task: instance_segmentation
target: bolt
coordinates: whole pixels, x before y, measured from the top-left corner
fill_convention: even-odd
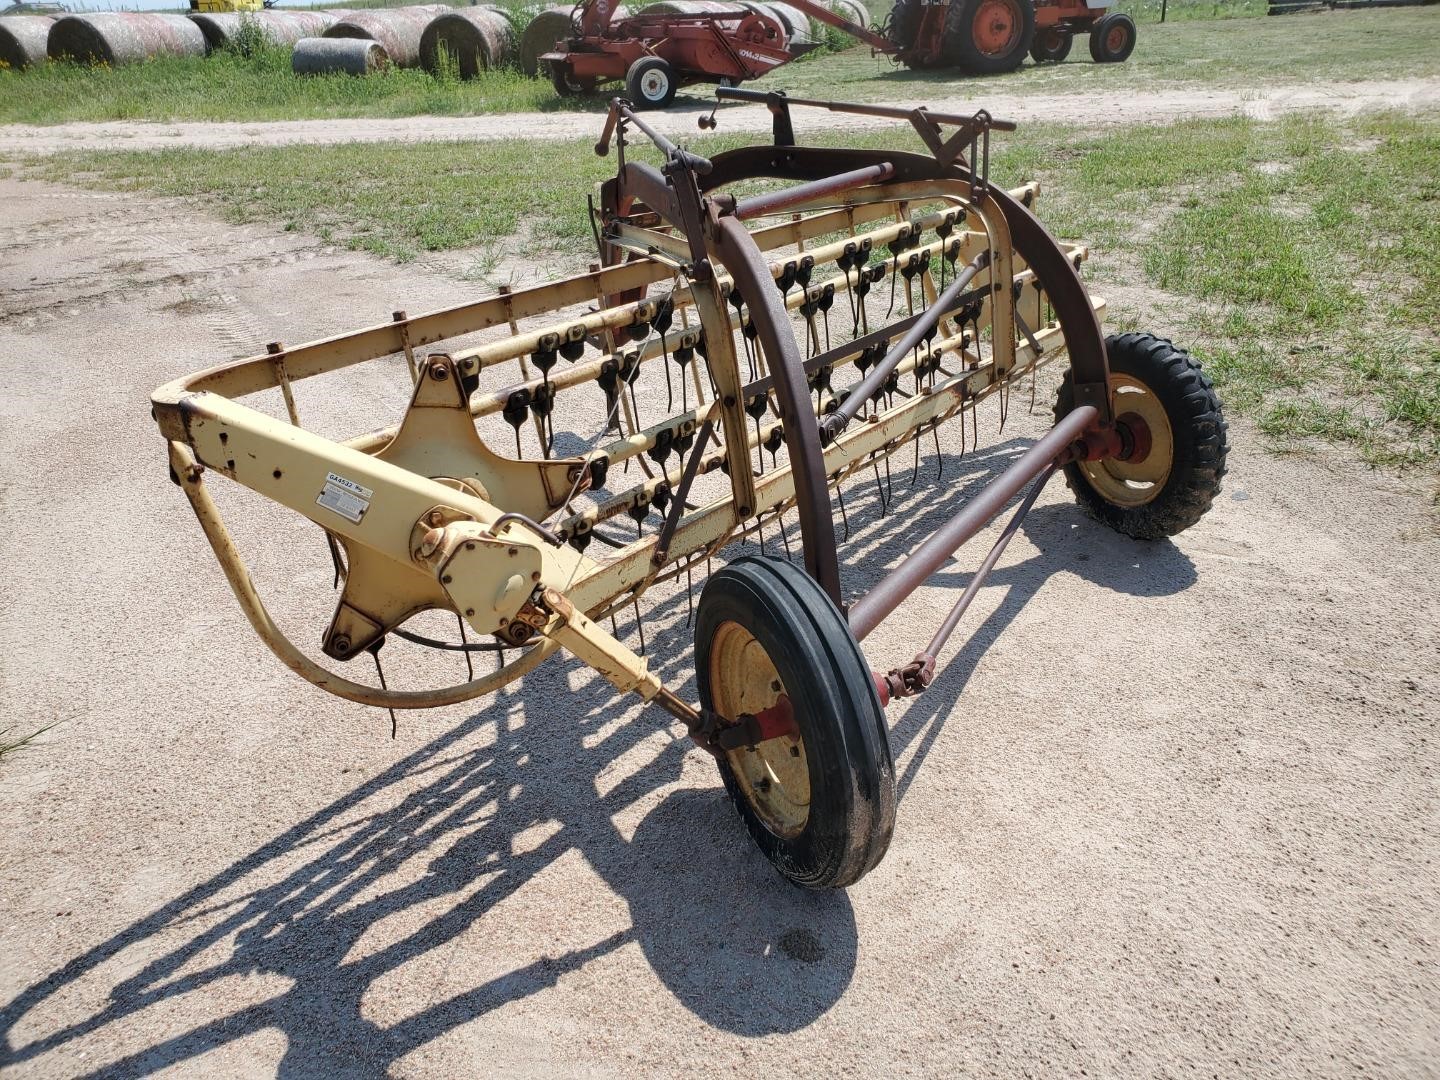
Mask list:
[[[474,551],[476,546],[474,542],[466,542],[465,547],[466,551]]]
[[[782,683],[778,680],[772,680],[771,685],[771,690],[777,693],[782,691]]]
[[[502,616],[499,620],[499,626],[504,627],[508,626],[510,622],[508,618]]]
[[[437,526],[441,525],[443,521],[443,515],[441,511],[437,509],[430,511],[428,519],[431,524]]]
[[[441,578],[442,584],[449,585],[452,581],[452,575],[446,575]]]
[[[332,648],[334,652],[342,654],[349,652],[351,644],[348,636],[342,635],[337,635],[332,641]]]
[[[519,553],[519,549],[515,547],[508,548],[508,555],[515,558]]]
[[[465,616],[468,618],[474,617],[476,611],[472,608],[467,608],[465,611]]]
[[[532,582],[539,582],[541,575],[539,571],[532,571],[531,578]]]
[[[431,377],[438,381],[444,381],[448,376],[448,367],[442,362],[438,362],[431,365],[430,370]]]
[[[420,558],[428,558],[439,546],[443,538],[443,533],[441,529],[430,529],[422,539],[419,549]]]

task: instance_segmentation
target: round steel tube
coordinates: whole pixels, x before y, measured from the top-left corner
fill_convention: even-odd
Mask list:
[[[1020,458],[962,508],[959,513],[928,538],[883,579],[850,607],[848,617],[851,631],[857,640],[862,640],[882,622],[917,588],[929,578],[967,541],[987,525],[1024,486],[1052,466],[1061,453],[1098,420],[1098,411],[1090,406],[1079,406],[1065,416]]]
[[[23,15],[0,18],[0,66],[12,70],[22,70],[30,66],[43,63],[47,57],[47,39],[55,18],[47,15]]]

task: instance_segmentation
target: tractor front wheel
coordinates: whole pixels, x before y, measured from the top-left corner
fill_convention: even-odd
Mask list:
[[[1134,50],[1137,34],[1136,24],[1130,16],[1121,12],[1112,12],[1099,19],[1091,29],[1089,46],[1092,58],[1097,63],[1116,63],[1125,61]]]
[[[718,736],[722,779],[751,837],[781,874],[798,885],[816,889],[849,886],[878,864],[888,846],[894,826],[896,803],[894,769],[884,715],[872,673],[843,616],[823,590],[800,567],[776,558],[744,557],[709,578],[698,604],[695,649],[697,683],[702,706],[730,723]]]
[[[1080,503],[1093,517],[1119,532],[1138,539],[1156,540],[1174,535],[1194,524],[1207,512],[1221,488],[1228,450],[1227,429],[1218,395],[1196,361],[1167,340],[1143,333],[1127,333],[1106,338],[1113,408],[1122,443],[1128,447],[1127,457],[1073,462],[1065,466],[1066,482]],[[1074,407],[1073,376],[1065,373],[1054,408],[1057,421]]]
[[[636,60],[630,67],[626,76],[627,95],[636,109],[663,109],[669,106],[674,99],[678,87],[675,72],[668,62],[659,57],[647,56]]]
[[[1030,50],[1031,57],[1037,63],[1060,63],[1069,55],[1073,41],[1073,36],[1062,30],[1051,28],[1038,31]]]
[[[1013,71],[1019,67],[1030,48],[1035,34],[1035,13],[1033,0],[952,0],[946,15],[945,37],[948,57],[969,74],[995,74]]]

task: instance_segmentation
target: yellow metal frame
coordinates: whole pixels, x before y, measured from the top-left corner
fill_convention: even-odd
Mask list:
[[[788,464],[754,478],[748,462],[776,424],[751,431],[740,401],[743,384],[725,273],[675,290],[676,328],[632,347],[616,346],[616,333],[654,318],[655,299],[609,304],[604,299],[672,282],[687,251],[671,231],[630,225],[616,231],[623,245],[643,254],[623,264],[411,318],[401,313],[390,323],[217,366],[162,387],[153,396],[154,416],[169,447],[170,463],[249,621],[284,664],[320,688],[357,703],[392,708],[429,708],[479,697],[529,672],[560,646],[570,650],[623,691],[634,691],[691,720],[696,714],[662,687],[643,659],[595,623],[692,559],[716,552],[753,521],[795,499],[794,479]],[[971,201],[969,184],[940,180],[868,187],[787,209],[786,219],[750,232],[761,252],[803,251],[831,265],[849,239],[868,234],[877,248],[917,225],[928,232],[951,214],[965,261],[986,250],[991,262],[973,284],[989,289],[980,314],[981,341],[969,342],[954,321],[943,319],[933,347],[960,361],[933,385],[852,425],[825,450],[825,473],[836,483],[1052,360],[1064,349],[1060,327],[1046,320],[1043,292],[1010,246],[1004,215],[986,197]],[[725,441],[698,462],[702,475],[728,466],[730,494],[681,516],[661,561],[656,558],[657,535],[641,538],[602,562],[562,544],[680,480],[684,461],[631,490],[582,511],[568,511],[570,500],[588,485],[590,458],[524,460],[497,453],[480,439],[474,419],[500,411],[510,391],[551,383],[558,392],[597,378],[607,358],[645,365],[704,331],[716,396],[695,371],[695,407],[642,430],[627,412],[624,436],[602,448],[608,460],[619,461],[650,449],[665,430],[685,436],[710,421]],[[265,609],[203,480],[207,469],[227,477],[314,520],[347,555],[344,586],[323,647],[339,661],[357,655],[417,612],[438,607],[458,613],[474,631],[524,648],[519,656],[487,676],[427,692],[386,690],[340,677],[308,657],[282,634]],[[303,429],[291,387],[298,381],[403,354],[415,381],[410,405],[400,424],[340,443]],[[525,356],[556,341],[606,342],[607,355],[540,379],[529,370]],[[522,380],[500,394],[470,392],[480,370],[516,363]],[[269,417],[237,399],[277,388],[285,399],[290,422]],[[438,349],[451,339],[494,327],[509,327],[510,334],[476,348]],[[786,298],[792,311],[822,288],[849,282],[848,275],[817,279]],[[1039,192],[1032,184],[1012,194],[1029,206]],[[920,281],[928,302],[938,295],[928,270]],[[558,314],[590,304],[598,308],[568,317]],[[1088,252],[1073,246],[1067,252],[1078,263]],[[777,278],[792,255],[770,266]],[[547,320],[522,332],[520,320]]]

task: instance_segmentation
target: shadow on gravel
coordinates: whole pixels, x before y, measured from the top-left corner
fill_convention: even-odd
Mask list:
[[[633,805],[676,782],[691,744],[672,741],[651,758],[663,720],[649,710],[624,720],[609,686],[572,661],[552,660],[546,668],[488,700],[486,707],[220,873],[25,990],[0,1012],[0,1064],[19,1068],[86,1035],[113,1032],[117,1044],[141,1017],[168,1037],[90,1073],[109,1077],[153,1073],[266,1029],[282,1032],[288,1042],[280,1076],[383,1074],[405,1054],[497,1008],[540,992],[594,960],[634,942],[666,987],[693,1013],[716,1028],[751,1036],[800,1030],[826,1012],[847,989],[856,967],[856,922],[846,893],[809,893],[785,883],[750,845],[721,787],[675,790],[648,811],[630,837],[617,823]],[[1152,596],[1178,591],[1194,580],[1193,565],[1171,544],[1137,545],[1092,523],[1062,494],[1061,501],[1036,507],[1025,530],[1040,553],[1017,564],[1005,559],[990,580],[1007,590],[998,610],[897,723],[891,735],[896,754],[921,739],[901,780],[902,795],[933,745],[982,655],[1048,578],[1065,570],[1102,586]],[[506,917],[487,915],[572,850],[628,905],[632,925],[580,947],[557,951],[429,1004],[384,1027],[368,1018],[363,999],[373,986],[429,953],[508,939]],[[870,586],[943,518],[1024,451],[1030,440],[1013,439],[978,453],[924,457],[911,489],[909,462],[894,464],[889,485],[866,474],[848,486],[846,518],[852,541],[842,550],[851,595]],[[658,604],[650,617],[651,663],[684,698],[695,694],[682,591]],[[289,987],[273,997],[180,1032],[181,999],[225,979],[277,975]],[[958,593],[983,555],[983,539],[940,577]],[[45,1015],[105,995],[108,1000],[86,1018],[66,1025]],[[765,550],[783,555],[778,529],[770,525]],[[799,558],[798,529],[790,516],[791,550]],[[877,668],[909,658],[875,654]],[[561,941],[578,932],[569,924],[555,929]],[[630,751],[645,764],[621,768]]]

